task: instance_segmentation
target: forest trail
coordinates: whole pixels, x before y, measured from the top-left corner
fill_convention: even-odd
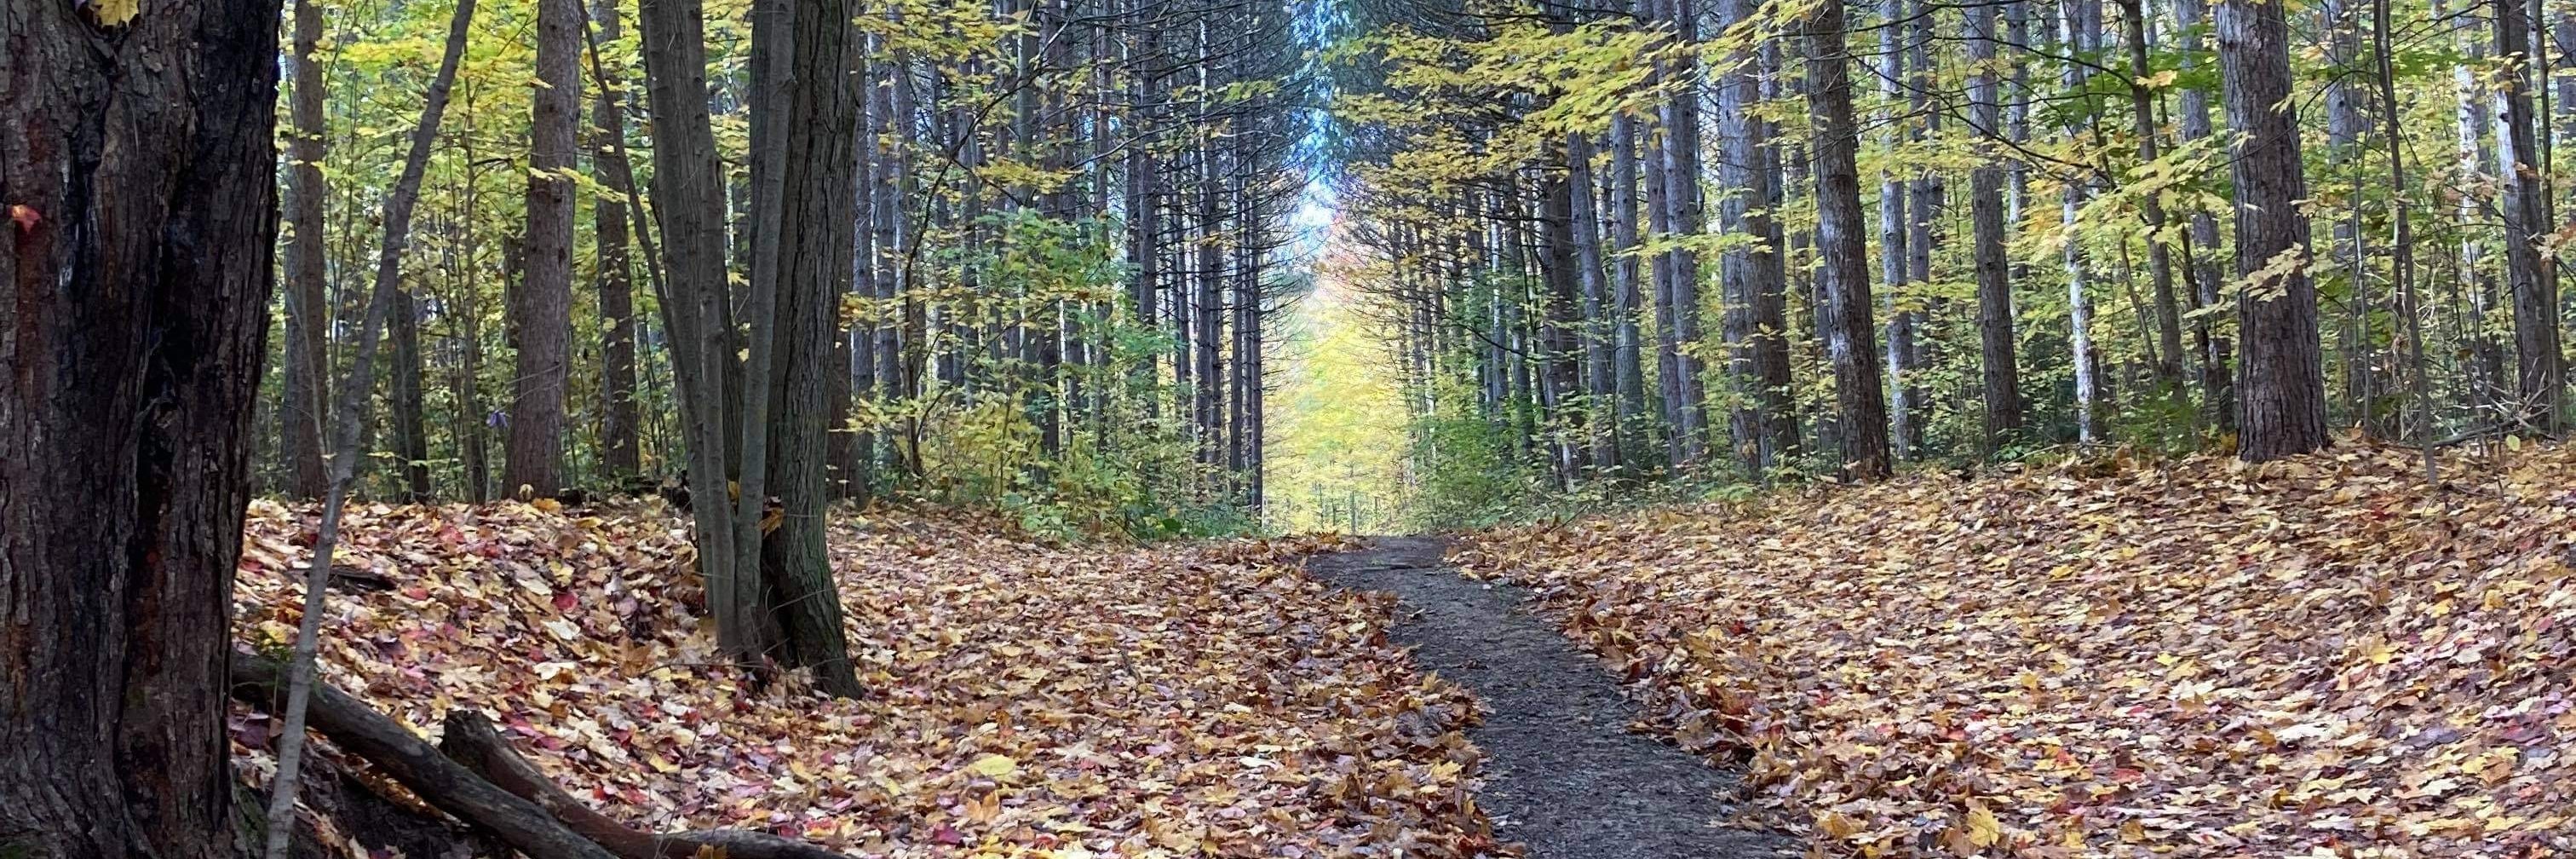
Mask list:
[[[1794,839],[1716,825],[1731,809],[1718,797],[1732,792],[1738,775],[1709,767],[1692,754],[1626,730],[1633,711],[1616,682],[1547,623],[1524,612],[1521,589],[1466,580],[1443,559],[1446,540],[1422,537],[1370,538],[1366,549],[1316,556],[1306,563],[1311,574],[1342,587],[1393,593],[1403,604],[1392,634],[1422,668],[1472,689],[1486,712],[1469,736],[1488,755],[1478,805],[1493,819],[1497,838],[1527,843],[1530,859],[1718,859],[1791,855]]]

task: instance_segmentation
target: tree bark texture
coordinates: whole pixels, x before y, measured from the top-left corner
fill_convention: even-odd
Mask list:
[[[224,722],[229,604],[249,483],[250,421],[264,348],[277,227],[275,133],[280,5],[276,0],[208,0],[146,5],[133,20],[103,26],[88,5],[25,1],[0,8],[0,97],[8,118],[0,152],[0,267],[13,281],[0,310],[0,463],[0,690],[0,856],[204,859],[236,855],[234,792]]]
[[[2215,8],[2215,27],[2229,122],[2243,133],[2231,171],[2235,186],[2238,273],[2252,279],[2238,298],[2243,375],[2238,386],[2239,456],[2257,462],[2316,450],[2327,444],[2316,294],[2305,272],[2310,225],[2297,206],[2306,198],[2297,122],[2290,110],[2292,78],[2288,58],[2288,29],[2280,0],[2221,0]]]

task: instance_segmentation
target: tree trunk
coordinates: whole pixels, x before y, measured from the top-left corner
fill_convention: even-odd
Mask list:
[[[1972,255],[1978,306],[1982,397],[1984,409],[1983,452],[1991,457],[2015,440],[2025,418],[2017,370],[2017,344],[2006,241],[2006,170],[1992,142],[2002,135],[1995,8],[1989,5],[1969,9],[1967,46],[1972,69],[1968,92],[1973,130],[1979,137],[1979,157],[1971,176]]]
[[[1674,236],[1697,237],[1702,231],[1703,213],[1700,197],[1700,138],[1698,112],[1700,69],[1696,58],[1697,18],[1691,0],[1662,0],[1665,18],[1674,28],[1674,39],[1691,48],[1668,71],[1680,83],[1672,97],[1656,105],[1669,143],[1663,147],[1665,193],[1663,200]],[[1673,337],[1679,344],[1677,389],[1679,422],[1673,430],[1681,441],[1678,464],[1698,464],[1704,456],[1708,438],[1703,360],[1695,353],[1704,335],[1700,317],[1698,257],[1696,250],[1677,246],[1663,255],[1670,270]]]
[[[727,303],[723,175],[707,110],[702,3],[697,0],[641,0],[641,24],[654,142],[653,192],[669,293],[660,303],[671,338],[672,362],[681,396],[683,430],[690,458],[688,476],[692,497],[707,500],[692,506],[698,564],[722,649],[734,654],[756,649],[758,605],[738,600],[740,576],[758,577],[758,569],[738,570],[731,511],[726,502],[730,469],[725,428],[726,378],[734,351],[725,318]]]
[[[2306,198],[2297,123],[2290,113],[2292,79],[2288,57],[2288,30],[2280,0],[2221,0],[2216,9],[2216,34],[2230,124],[2243,133],[2232,168],[2237,204],[2237,269],[2247,283],[2238,299],[2242,365],[2238,410],[2241,426],[2239,456],[2248,461],[2264,461],[2316,450],[2327,444],[2316,294],[2306,274],[2309,226],[2297,205]]]
[[[1858,130],[1854,120],[1852,86],[1847,69],[1845,10],[1841,0],[1823,0],[1802,21],[1808,80],[1808,106],[1815,125],[1813,140],[1818,211],[1817,242],[1823,260],[1818,274],[1826,300],[1844,475],[1855,480],[1879,480],[1891,475],[1886,403],[1877,351],[1856,154]]]
[[[584,15],[580,0],[536,0],[536,85],[532,98],[523,278],[511,310],[517,347],[503,484],[514,492],[526,487],[543,496],[568,488],[562,466],[570,332],[572,225],[575,209],[572,169],[576,166],[580,99],[579,63]]]
[[[419,340],[420,305],[408,287],[401,287],[395,296],[391,314],[392,365],[391,402],[395,461],[394,472],[400,488],[396,496],[407,503],[428,503],[433,497],[425,421],[425,401],[422,386],[423,361]]]
[[[2539,238],[2553,229],[2547,211],[2549,189],[2543,153],[2537,142],[2530,81],[2525,65],[2517,65],[2501,77],[2500,171],[2503,178],[2508,285],[2512,295],[2519,404],[2511,418],[2516,425],[2543,432],[2556,432],[2560,422],[2562,377],[2556,277],[2553,260],[2540,249]],[[2497,0],[2493,5],[2496,48],[2500,56],[2536,61],[2529,51],[2532,27],[2523,0]]]
[[[228,620],[249,482],[248,459],[274,264],[277,151],[274,147],[280,6],[276,0],[207,0],[149,7],[129,21],[98,23],[95,4],[13,2],[0,11],[9,48],[0,54],[0,104],[8,105],[8,133],[0,137],[0,269],[13,280],[0,311],[0,364],[13,370],[0,392],[0,617],[0,689],[9,689],[0,717],[0,856],[207,859],[240,855],[225,727]]]
[[[2090,178],[2066,181],[2061,198],[2060,221],[2064,236],[2062,255],[2068,301],[2069,347],[2074,379],[2077,437],[2080,442],[2093,443],[2100,439],[2100,382],[2091,325],[2093,315],[2088,280],[2090,273],[2078,227],[2079,212],[2088,197]],[[2066,0],[2060,3],[2058,50],[2079,53],[2089,52],[2099,31],[2099,20],[2085,14],[2083,0]],[[2081,114],[2066,130],[2070,138],[2079,134],[2081,125],[2090,123],[2094,115],[2094,99],[2089,93],[2090,68],[2076,63],[2067,63],[2062,83],[2068,91],[2082,93]]]
[[[2164,395],[2181,398],[2183,339],[2182,316],[2166,234],[2167,217],[2161,193],[2145,195],[2141,201],[2142,219],[2148,231],[2147,242],[2156,336],[2155,373]],[[2137,137],[2139,162],[2153,164],[2160,156],[2154,100],[2146,83],[2151,73],[2144,0],[2120,0],[2128,55],[2133,132]]]
[[[642,417],[637,399],[636,331],[633,306],[633,263],[631,258],[626,183],[632,174],[622,143],[626,132],[622,81],[604,80],[595,83],[592,118],[594,173],[603,190],[594,200],[594,226],[602,341],[600,446],[606,486],[620,488],[635,487],[641,484],[640,426]],[[594,15],[599,40],[614,41],[622,35],[618,4],[612,0],[599,0]]]
[[[1613,252],[1613,359],[1616,394],[1613,418],[1624,438],[1634,438],[1645,411],[1639,315],[1644,306],[1640,262],[1634,252],[1640,241],[1637,219],[1639,200],[1637,148],[1634,117],[1622,112],[1611,118],[1609,220]],[[1624,444],[1623,456],[1644,449],[1642,445]]]
[[[327,490],[326,453],[321,446],[321,424],[327,414],[328,338],[333,321],[327,291],[324,210],[327,188],[322,166],[325,155],[325,84],[315,54],[323,29],[323,15],[315,0],[296,0],[293,6],[293,82],[284,215],[289,236],[284,248],[286,331],[283,403],[279,415],[283,433],[280,453],[287,466],[288,493],[296,498],[317,499]]]
[[[1738,462],[1755,480],[1797,454],[1799,441],[1786,336],[1785,284],[1781,281],[1773,211],[1780,195],[1766,163],[1767,130],[1754,109],[1762,100],[1763,63],[1757,51],[1747,50],[1727,59],[1730,66],[1718,79],[1719,185],[1728,195],[1719,206],[1719,232],[1745,238],[1721,257],[1721,281],[1725,307],[1721,331],[1729,346],[1730,377],[1739,391],[1730,424]],[[1757,24],[1751,0],[1720,0],[1717,11],[1720,26],[1729,29]]]
[[[795,0],[795,27],[778,32],[794,39],[790,79],[769,103],[786,111],[769,128],[784,137],[781,218],[775,225],[779,282],[774,377],[752,383],[769,385],[767,488],[781,499],[783,518],[762,544],[762,565],[787,664],[814,668],[823,691],[852,698],[862,692],[847,654],[841,608],[826,545],[826,508],[830,499],[824,467],[832,415],[828,397],[829,377],[848,368],[833,362],[840,303],[852,280],[855,245],[858,80],[844,71],[859,59],[855,10],[844,0]]]
[[[1914,340],[1912,320],[1899,306],[1906,296],[1909,272],[1908,194],[1900,172],[1901,155],[1879,169],[1879,266],[1890,318],[1885,358],[1895,402],[1891,410],[1893,455],[1899,459],[1912,459],[1913,411],[1908,392],[1909,378],[1914,370],[1907,359]],[[1903,89],[1906,79],[1905,63],[1907,52],[1901,38],[1903,32],[1904,0],[1880,0],[1881,24],[1877,30],[1881,66],[1876,72],[1882,109],[1874,121],[1881,126],[1881,144],[1890,154],[1898,154],[1904,140]]]
[[[1575,132],[1566,141],[1575,273],[1581,291],[1581,311],[1578,324],[1585,363],[1584,388],[1591,444],[1590,459],[1595,469],[1614,470],[1620,465],[1620,423],[1610,414],[1615,396],[1615,346],[1608,314],[1612,300],[1608,294],[1598,203],[1592,163],[1595,152],[1588,136]]]
[[[2205,420],[2223,432],[2236,427],[2231,365],[2233,351],[2227,338],[2213,331],[2209,318],[2205,314],[2193,321]],[[2204,309],[2219,304],[2224,279],[2221,273],[2219,233],[2216,216],[2206,206],[2191,206],[2184,254],[2193,261],[2189,266],[2195,303]],[[2205,0],[2174,0],[2175,24],[2188,35],[2180,42],[2182,73],[2190,74],[2199,67],[2205,54],[2199,45],[2199,33],[2206,19]],[[2181,116],[2179,127],[2181,139],[2188,143],[2205,140],[2213,134],[2207,89],[2191,85],[2182,89],[2178,97]]]

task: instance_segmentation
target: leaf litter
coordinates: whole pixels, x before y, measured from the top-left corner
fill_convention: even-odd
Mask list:
[[[2160,468],[2116,459],[1974,479],[1929,475],[1879,485],[1775,494],[1752,502],[1493,531],[1457,552],[1471,572],[1532,587],[1543,610],[1651,703],[1648,728],[1709,755],[1746,762],[1755,821],[1803,832],[1817,856],[2131,857],[2135,856],[2502,857],[2563,855],[2576,848],[2575,630],[2576,446],[2525,449],[2502,462],[2452,460],[2448,491],[2428,491],[2412,450],[2362,448],[2253,467],[2204,456]]]
[[[836,527],[830,545],[865,699],[828,700],[796,674],[758,690],[716,656],[683,524],[656,508],[581,513],[540,503],[353,507],[345,527],[344,563],[390,586],[331,595],[320,675],[432,738],[448,709],[478,707],[559,783],[614,817],[652,829],[748,827],[867,856],[1466,856],[1498,851],[1472,798],[1479,752],[1461,734],[1476,712],[1464,689],[1424,675],[1386,637],[1391,602],[1333,592],[1287,566],[1297,556],[1342,545],[1334,538],[1204,543],[1150,548],[1061,548],[1001,536],[992,522],[874,515]],[[256,647],[292,641],[315,511],[257,502],[249,518],[236,598],[236,634]],[[236,754],[252,773],[267,767],[267,720],[237,711]]]

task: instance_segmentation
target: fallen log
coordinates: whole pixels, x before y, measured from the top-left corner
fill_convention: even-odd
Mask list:
[[[489,833],[532,859],[622,859],[600,845],[572,831],[538,805],[499,788],[440,753],[408,728],[337,688],[316,681],[308,710],[308,724],[343,749],[372,763],[434,807]],[[285,693],[286,666],[277,660],[236,649],[232,663],[232,696],[252,706],[275,713]]]
[[[658,834],[631,828],[582,803],[518,753],[489,718],[478,711],[457,708],[448,714],[439,751],[503,790],[542,807],[571,830],[609,849],[623,859],[691,859],[712,850],[729,859],[848,859],[843,855],[811,844],[766,833],[743,830],[713,830]]]
[[[712,854],[730,859],[846,859],[850,857],[803,841],[748,830],[711,830],[658,834],[627,827],[579,801],[521,756],[482,713],[461,709],[450,712],[441,744],[435,748],[407,727],[333,686],[316,682],[308,712],[309,725],[349,753],[369,761],[436,808],[494,836],[533,859],[691,859]],[[275,660],[236,649],[233,662],[233,697],[268,711],[283,697],[284,666]]]

